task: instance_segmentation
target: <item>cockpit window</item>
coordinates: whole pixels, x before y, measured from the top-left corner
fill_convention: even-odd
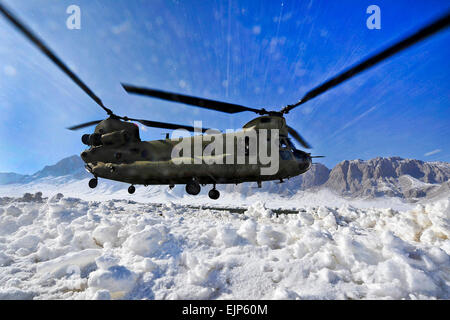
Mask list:
[[[305,158],[305,154],[302,152],[298,150],[294,150],[293,153],[295,158],[299,160],[304,160]]]
[[[288,148],[289,146],[289,145],[286,140],[286,139],[281,138],[280,141],[280,148]]]
[[[281,159],[284,160],[292,160],[292,155],[290,151],[286,150],[281,150],[279,151]]]

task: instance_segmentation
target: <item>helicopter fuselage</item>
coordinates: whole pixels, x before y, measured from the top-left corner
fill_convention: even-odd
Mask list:
[[[188,156],[182,154],[174,159],[173,150],[179,144],[181,139],[166,139],[150,141],[140,141],[138,128],[135,124],[111,118],[105,120],[98,124],[93,135],[83,136],[83,141],[92,144],[89,149],[82,152],[81,157],[86,163],[87,170],[97,177],[128,183],[134,185],[167,185],[186,184],[194,179],[200,184],[236,184],[244,182],[257,182],[288,179],[308,171],[311,166],[311,158],[309,154],[291,147],[288,141],[284,118],[275,116],[263,116],[252,120],[244,126],[242,130],[231,133],[219,133],[207,135],[196,135],[185,138],[192,147],[192,153]],[[252,143],[246,138],[246,133],[252,130],[258,133],[262,129],[277,129],[279,133],[279,141],[274,154],[269,146],[266,154],[276,155],[278,163],[278,170],[273,174],[261,174],[261,169],[268,166],[256,156],[256,163],[251,163],[252,148],[246,144]],[[236,140],[231,149],[224,147],[221,152],[216,150],[212,155],[196,154],[196,146],[200,146],[199,150],[203,150],[216,138]],[[244,161],[238,159],[240,138],[244,146]],[[179,163],[184,156],[183,163]]]

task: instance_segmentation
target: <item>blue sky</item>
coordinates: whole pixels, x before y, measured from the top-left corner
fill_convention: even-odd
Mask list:
[[[37,33],[102,99],[117,114],[146,119],[192,125],[194,120],[203,120],[205,127],[223,129],[240,127],[255,116],[248,112],[230,115],[128,94],[119,85],[123,82],[216,99],[251,106],[277,109],[295,102],[307,91],[337,73],[441,15],[450,8],[448,1],[385,1],[377,0],[307,1],[293,0],[289,1],[113,0],[8,0],[4,2]],[[450,31],[446,30],[418,44],[289,113],[286,120],[313,145],[312,154],[328,156],[320,161],[330,167],[345,159],[368,159],[378,156],[396,156],[433,161],[450,161]],[[104,118],[106,114],[70,80],[20,34],[0,18],[0,172],[32,173],[67,156],[80,153],[85,147],[80,140],[81,134],[91,132],[93,128],[74,132],[64,129],[71,125]],[[66,29],[66,9],[71,3],[81,7],[81,30]],[[374,3],[381,8],[381,30],[369,30],[366,26],[366,8]],[[162,138],[166,130],[148,129],[140,133],[147,140]]]

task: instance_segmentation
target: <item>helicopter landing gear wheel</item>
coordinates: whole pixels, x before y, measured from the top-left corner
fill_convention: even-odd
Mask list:
[[[136,189],[132,184],[128,189],[128,193],[130,194],[134,194]]]
[[[210,199],[215,200],[219,199],[220,195],[220,192],[214,188],[209,191],[208,195]]]
[[[92,189],[96,188],[96,187],[98,183],[98,179],[96,178],[92,178],[89,182],[89,187]]]
[[[200,192],[201,188],[199,184],[196,180],[192,180],[186,184],[186,192],[191,195],[198,195]]]

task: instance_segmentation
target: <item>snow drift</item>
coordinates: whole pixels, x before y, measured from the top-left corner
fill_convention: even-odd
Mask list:
[[[47,200],[37,197],[33,199],[0,198],[0,299],[272,299],[450,299],[450,201],[446,199],[400,211],[382,208],[358,208],[346,203],[336,207],[324,206],[303,206],[298,214],[276,216],[260,202],[250,205],[244,214],[234,214],[222,211],[190,209],[182,205],[170,203],[165,205],[145,204],[125,200],[89,201],[57,195]]]

